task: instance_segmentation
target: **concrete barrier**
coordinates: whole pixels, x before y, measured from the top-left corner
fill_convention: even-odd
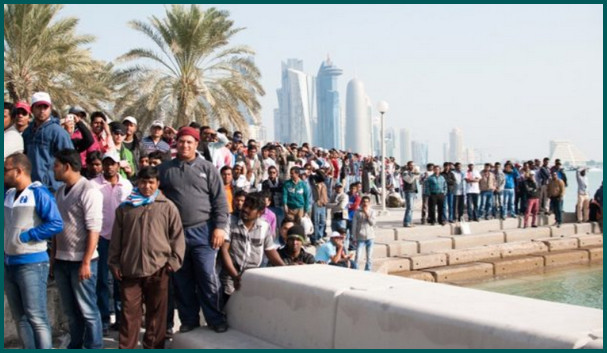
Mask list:
[[[580,235],[587,234],[585,235],[594,234],[594,228],[592,223],[575,223],[574,226],[576,230],[576,234]]]
[[[520,229],[509,230],[505,232],[505,238],[508,243],[523,241],[529,241],[534,239],[547,238],[551,237],[551,232],[549,227],[540,227],[536,228],[532,228]]]
[[[501,220],[501,225],[500,230],[514,229],[519,228],[523,226],[523,218],[521,217],[517,217],[515,218],[506,218],[505,220]]]
[[[463,235],[459,235],[448,237],[453,240],[453,249],[463,249],[482,246],[489,245],[501,244],[505,242],[505,233],[501,231],[497,231],[492,233],[478,234]]]
[[[391,275],[408,278],[412,279],[425,281],[430,282],[435,282],[435,278],[434,277],[431,273],[422,271],[401,271],[403,272],[391,273]]]
[[[587,247],[579,249],[588,252],[588,255],[591,262],[602,262],[603,260],[603,248],[602,246],[600,247]]]
[[[373,271],[378,273],[387,274],[396,272],[409,271],[411,268],[411,264],[410,259],[402,258],[393,258],[386,258],[373,261]],[[364,261],[360,262],[359,267],[364,268]]]
[[[409,255],[418,254],[418,243],[414,241],[393,241],[391,242],[385,243],[388,248],[389,257],[395,257]]]
[[[396,231],[392,228],[379,228],[375,229],[375,241],[385,243],[397,240],[396,233]]]

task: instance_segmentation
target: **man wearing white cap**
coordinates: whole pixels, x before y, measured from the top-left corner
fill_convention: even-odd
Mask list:
[[[140,157],[141,151],[141,144],[140,137],[138,133],[138,124],[136,119],[132,116],[127,116],[121,121],[125,128],[126,135],[122,143],[126,149],[130,150],[133,156],[133,161],[138,162]]]
[[[342,267],[357,269],[358,267],[356,263],[352,260],[353,254],[347,254],[344,245],[344,240],[347,233],[346,229],[342,228],[332,233],[330,237],[330,242],[328,242],[319,247],[316,253],[315,259],[319,262]]]
[[[32,96],[31,109],[35,120],[29,125],[22,135],[24,142],[25,152],[32,163],[32,180],[41,182],[52,191],[56,191],[61,186],[60,182],[56,181],[53,171],[54,155],[57,152],[64,149],[73,149],[74,147],[69,135],[59,124],[59,120],[51,115],[52,102],[49,94],[45,92],[37,92]]]
[[[162,139],[163,133],[164,125],[161,121],[157,120],[152,123],[150,129],[150,135],[146,137],[142,140],[142,152],[144,155],[148,155],[153,152],[158,151],[165,153],[170,153],[170,146]]]

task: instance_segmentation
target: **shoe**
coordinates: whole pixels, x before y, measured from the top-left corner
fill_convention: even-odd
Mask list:
[[[445,226],[446,224],[446,222],[441,222],[440,224],[441,226]]]
[[[182,333],[186,333],[191,331],[198,327],[198,326],[183,324],[180,327],[179,332]]]
[[[561,224],[562,223],[557,223],[556,227],[559,228],[560,228]]]
[[[209,325],[209,327],[217,333],[223,333],[227,331],[228,329],[228,325],[225,323],[221,323],[223,324],[213,325]]]
[[[109,335],[109,328],[105,327],[103,327],[102,332],[103,337],[108,337]]]
[[[165,333],[165,339],[172,339],[174,334],[173,330],[172,328],[168,328]]]
[[[533,228],[537,228],[539,226],[535,225],[530,226]]]
[[[113,331],[120,331],[120,323],[118,322],[117,322],[113,323],[113,324],[109,326],[109,329]]]

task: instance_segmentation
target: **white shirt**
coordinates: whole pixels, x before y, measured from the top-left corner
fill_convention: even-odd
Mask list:
[[[480,194],[480,190],[479,183],[478,181],[474,182],[470,182],[466,181],[466,193],[469,193]],[[479,179],[480,181],[481,176],[479,171],[473,170],[472,172],[468,171],[466,172],[465,177],[467,179]]]
[[[10,155],[14,153],[22,153],[24,150],[24,144],[23,139],[21,135],[14,125],[11,125],[8,129],[4,131],[4,161]]]

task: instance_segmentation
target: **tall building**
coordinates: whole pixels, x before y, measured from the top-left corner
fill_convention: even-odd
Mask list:
[[[343,140],[342,136],[345,131],[341,127],[341,113],[337,83],[337,78],[341,75],[343,71],[335,66],[328,57],[327,60],[321,63],[316,80],[317,107],[318,111],[317,117],[318,121],[317,137],[317,146],[325,148],[332,148],[343,149]]]
[[[303,72],[303,61],[296,59],[289,59],[286,63],[282,62],[282,86],[277,90],[278,102],[278,108],[275,112],[274,118],[275,128],[275,138],[281,142],[294,142],[300,144],[307,142],[312,143],[316,143],[313,139],[316,131],[314,112],[315,104],[314,94],[315,90],[314,77],[307,75]]]
[[[380,137],[380,118],[378,117],[373,117],[372,120],[372,131],[371,138],[372,152],[373,156],[378,156],[381,154]]]
[[[586,156],[574,145],[569,141],[558,141],[550,140],[550,158],[552,162],[556,159],[560,159],[563,164],[568,164],[573,166],[577,166],[585,164],[588,160]]]
[[[450,146],[449,161],[454,162],[463,162],[466,156],[464,155],[463,132],[458,128],[454,128],[450,134],[450,139],[449,144]]]
[[[352,79],[347,86],[346,109],[346,130],[345,149],[365,155],[369,155],[372,153],[371,144],[369,137],[369,132],[371,131],[372,121],[369,106],[369,100],[365,92],[363,83],[357,79]]]
[[[412,160],[411,147],[411,137],[410,132],[408,129],[404,128],[400,130],[400,153],[401,161],[403,164],[408,162],[408,161]]]
[[[385,128],[386,148],[386,157],[396,157],[396,147],[395,149],[397,143],[395,129],[393,128]]]
[[[428,162],[428,144],[416,141],[412,141],[412,158],[415,164],[422,167],[421,169],[425,171],[425,167]]]
[[[463,161],[460,163],[465,164],[474,163],[476,162],[475,158],[475,154],[473,149],[471,148],[466,148],[464,154]]]

